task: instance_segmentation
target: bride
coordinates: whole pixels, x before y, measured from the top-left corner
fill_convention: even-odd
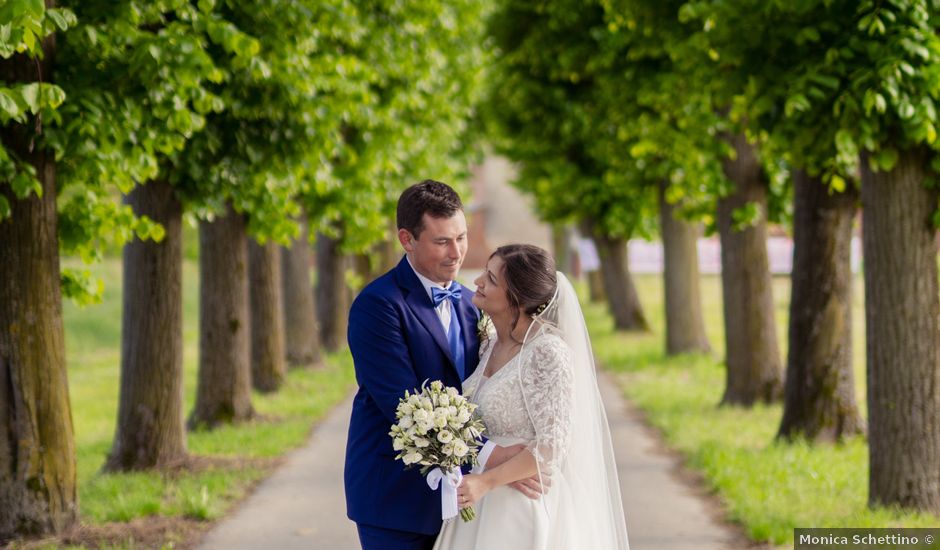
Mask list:
[[[474,506],[477,518],[471,522],[451,521],[445,524],[433,548],[444,550],[481,549],[629,549],[609,429],[596,382],[590,342],[575,291],[563,274],[556,272],[553,259],[544,249],[529,245],[501,246],[490,258],[482,275],[474,281],[478,288],[472,302],[492,320],[481,344],[480,367],[463,384],[464,393],[477,403],[491,441],[502,446],[525,444],[525,450],[502,464],[465,476],[457,492],[460,507]],[[540,497],[532,500],[509,485],[533,477],[543,489]]]

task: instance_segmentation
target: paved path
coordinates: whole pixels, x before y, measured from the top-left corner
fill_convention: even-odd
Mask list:
[[[201,547],[206,550],[225,549],[309,549],[354,550],[358,548],[355,525],[346,518],[342,477],[343,459],[351,400],[347,400],[335,409],[315,430],[307,446],[291,454],[286,463],[268,479],[231,515],[207,535]],[[600,382],[615,446],[631,550],[727,550],[744,546],[733,530],[715,521],[707,510],[708,503],[673,474],[677,468],[676,459],[658,451],[658,443],[627,408],[611,377],[601,374]]]

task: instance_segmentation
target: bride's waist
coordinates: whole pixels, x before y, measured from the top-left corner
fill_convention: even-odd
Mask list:
[[[523,444],[528,445],[532,440],[528,438],[508,435],[497,435],[485,434],[488,439],[489,440],[500,446],[508,446],[518,444]]]

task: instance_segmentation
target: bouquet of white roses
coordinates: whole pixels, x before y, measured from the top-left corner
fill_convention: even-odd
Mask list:
[[[484,430],[483,422],[473,414],[477,406],[469,401],[454,387],[445,387],[441,381],[432,381],[429,387],[425,381],[420,392],[410,393],[407,389],[396,410],[397,423],[392,426],[389,434],[393,439],[393,448],[400,453],[395,458],[402,460],[406,466],[420,465],[422,474],[427,476],[428,483],[434,491],[442,481],[442,518],[446,520],[457,515],[457,499],[456,488],[462,480],[461,466],[465,464],[477,464],[478,449],[482,444],[480,437]],[[463,521],[470,521],[476,516],[472,507],[465,507],[459,512]]]

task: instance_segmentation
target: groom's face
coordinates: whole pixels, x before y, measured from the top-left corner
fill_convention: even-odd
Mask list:
[[[468,249],[466,220],[463,212],[458,210],[454,216],[447,218],[436,218],[424,213],[423,220],[423,230],[418,238],[414,238],[410,231],[403,229],[399,231],[400,242],[408,253],[413,266],[421,274],[436,283],[446,285],[455,279],[464,260]]]

